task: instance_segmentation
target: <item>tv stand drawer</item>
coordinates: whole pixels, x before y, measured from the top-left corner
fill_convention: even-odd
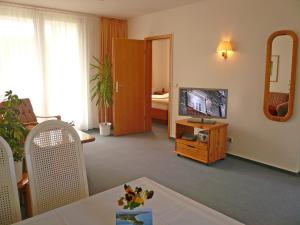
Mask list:
[[[207,146],[202,147],[204,148],[199,148],[192,145],[183,144],[178,142],[176,144],[176,152],[177,154],[185,156],[202,162],[207,163],[208,163],[208,155]]]
[[[176,143],[177,143],[185,145],[190,146],[204,150],[206,150],[207,152],[208,148],[208,143],[204,142],[196,141],[190,141],[178,138],[177,140],[176,138]]]

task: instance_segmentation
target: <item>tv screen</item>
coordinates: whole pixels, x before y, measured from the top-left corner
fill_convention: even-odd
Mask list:
[[[215,118],[220,118],[225,119],[227,116],[227,106],[228,90],[224,89],[213,89],[191,88],[180,88],[179,95],[179,115],[184,116],[198,117]]]

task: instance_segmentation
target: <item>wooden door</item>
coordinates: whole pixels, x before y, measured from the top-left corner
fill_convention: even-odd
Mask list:
[[[141,40],[114,40],[113,43],[113,79],[114,85],[113,108],[114,134],[116,136],[124,135],[133,133],[144,132],[147,130],[146,117],[146,96],[150,93],[146,93],[146,70],[145,66],[146,60],[146,42]]]

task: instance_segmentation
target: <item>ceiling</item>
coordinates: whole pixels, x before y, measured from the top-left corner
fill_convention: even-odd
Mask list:
[[[15,3],[19,3],[27,5],[43,7],[73,11],[93,14],[112,17],[117,18],[129,18],[146,14],[157,11],[173,8],[193,3],[200,0],[5,0],[5,2]]]

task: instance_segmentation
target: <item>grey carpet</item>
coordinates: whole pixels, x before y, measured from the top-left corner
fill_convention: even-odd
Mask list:
[[[300,225],[300,180],[299,176],[292,175],[276,170],[231,157],[209,166],[181,157],[177,157],[174,152],[174,141],[168,139],[166,127],[162,125],[154,125],[152,133],[139,134],[121,137],[100,137],[97,131],[91,131],[97,137],[95,142],[84,145],[84,149],[90,193],[95,194],[138,178],[145,176],[190,198],[248,225]]]

